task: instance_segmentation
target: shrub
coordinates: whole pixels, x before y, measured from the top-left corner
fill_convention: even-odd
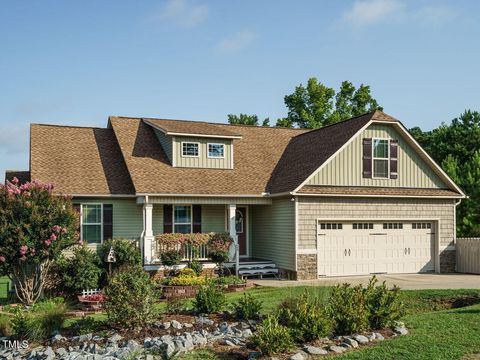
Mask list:
[[[193,306],[196,312],[203,314],[208,314],[216,312],[221,311],[225,305],[226,299],[225,295],[222,290],[216,287],[212,284],[201,288],[197,294],[193,303]]]
[[[192,286],[205,285],[206,283],[206,278],[204,277],[198,276],[194,275],[196,276],[180,276],[168,279],[168,285],[175,286]]]
[[[0,318],[0,336],[7,337],[9,337],[13,335],[13,329],[12,322],[10,317],[5,315],[1,315]]]
[[[226,251],[216,250],[218,251],[210,251],[208,255],[211,260],[215,263],[220,265],[226,262],[229,258],[229,253]]]
[[[188,267],[194,271],[197,276],[198,276],[202,275],[203,271],[203,266],[201,262],[195,259],[188,263]]]
[[[182,255],[180,251],[178,250],[167,250],[169,251],[162,252],[160,256],[162,264],[166,265],[167,266],[172,266],[180,264],[180,263],[182,259]]]
[[[227,233],[212,233],[208,243],[208,247],[210,251],[214,252],[218,252],[219,251],[228,253],[229,249],[233,242],[233,240],[229,234]]]
[[[12,321],[13,329],[13,333],[20,338],[26,338],[33,341],[40,341],[49,338],[53,333],[61,328],[64,322],[66,315],[67,307],[62,298],[55,298],[57,299],[48,300],[40,302],[31,307],[28,311],[18,308],[15,309],[14,316]]]
[[[334,322],[335,333],[339,335],[345,335],[365,331],[368,327],[368,313],[366,308],[364,291],[361,285],[353,287],[349,284],[344,284],[342,285],[336,285],[332,291],[329,302],[329,313]]]
[[[316,340],[322,337],[329,336],[332,332],[333,325],[331,320],[324,309],[325,307],[319,298],[311,296],[306,290],[303,294],[298,297],[287,300],[279,307],[279,313],[280,323],[288,327],[296,341],[305,342]]]
[[[187,301],[184,300],[180,298],[171,298],[167,300],[166,307],[166,312],[169,314],[179,314],[187,310],[188,308]]]
[[[99,288],[100,278],[102,274],[101,261],[98,255],[86,246],[75,248],[73,254],[73,258],[67,259],[65,264],[59,266],[64,266],[64,272],[62,277],[63,285],[70,293],[79,293],[83,290]]]
[[[390,290],[386,285],[384,281],[380,286],[376,286],[378,281],[374,275],[370,281],[366,289],[364,290],[365,294],[366,307],[368,314],[368,321],[371,329],[381,329],[387,327],[393,326],[396,321],[403,317],[405,313],[403,304],[400,300],[399,288],[395,286]]]
[[[155,307],[155,303],[159,295],[156,290],[154,284],[150,279],[149,275],[139,267],[134,267],[118,273],[111,278],[109,283],[104,290],[106,298],[105,303],[105,307],[109,321],[116,325],[127,327],[145,326],[156,320],[158,314]]]
[[[261,313],[263,302],[259,300],[254,298],[251,294],[244,293],[242,298],[239,301],[232,305],[232,309],[235,317],[240,320],[257,320],[261,317]]]
[[[111,265],[113,271],[121,268],[127,266],[137,266],[141,265],[142,261],[141,253],[135,242],[131,240],[120,238],[116,238],[114,239],[110,239],[104,242],[101,246],[99,250],[99,255],[105,270],[108,270],[109,264],[105,261],[112,246],[115,254],[116,262]]]
[[[294,347],[293,339],[287,327],[280,324],[275,316],[269,315],[258,327],[252,338],[253,343],[263,355],[274,355],[278,353],[286,352]]]
[[[247,280],[241,279],[241,278],[237,276],[232,275],[230,276],[220,276],[213,279],[212,280],[215,284],[222,285],[238,285],[245,284]]]

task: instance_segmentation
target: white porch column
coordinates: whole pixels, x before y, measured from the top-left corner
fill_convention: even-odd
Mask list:
[[[229,204],[228,210],[229,228],[229,234],[234,241],[234,244],[230,248],[229,254],[231,261],[235,261],[237,275],[238,275],[239,259],[239,250],[238,237],[236,233],[236,204]]]
[[[153,204],[146,203],[143,207],[144,225],[144,237],[143,241],[144,247],[144,264],[148,264],[152,263],[153,257],[153,245],[154,241],[153,228]]]

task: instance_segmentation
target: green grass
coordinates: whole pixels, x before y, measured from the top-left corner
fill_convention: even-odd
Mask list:
[[[9,300],[8,297],[8,291],[10,288],[10,279],[6,276],[2,277],[0,277],[0,304],[7,304]]]

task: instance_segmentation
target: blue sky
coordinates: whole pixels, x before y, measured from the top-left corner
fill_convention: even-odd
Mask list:
[[[480,22],[475,20],[480,8],[479,1],[405,0],[300,1],[262,0],[210,1],[204,0],[130,1],[5,1],[0,0],[0,174],[6,169],[28,169],[28,127],[30,123],[50,123],[105,127],[108,115],[144,116],[226,122],[226,114],[245,112],[275,119],[286,115],[283,96],[292,92],[295,86],[314,76],[327,85],[337,88],[343,80],[370,85],[374,96],[388,113],[400,119],[407,125],[430,129],[450,120],[467,108],[480,110],[478,86],[480,82],[479,60]]]

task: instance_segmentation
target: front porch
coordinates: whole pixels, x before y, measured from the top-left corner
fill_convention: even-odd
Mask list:
[[[168,233],[228,233],[233,242],[229,250],[229,259],[225,266],[234,268],[236,274],[246,276],[279,273],[273,260],[265,257],[265,252],[257,251],[262,247],[255,246],[253,241],[258,241],[254,233],[255,222],[253,214],[263,208],[268,208],[272,200],[263,198],[253,199],[238,199],[233,203],[234,199],[211,198],[203,199],[189,199],[144,197],[137,200],[143,204],[143,216],[144,230],[142,236],[142,249],[145,268],[149,270],[161,270],[167,268],[162,262],[162,253],[173,249],[171,245],[162,244],[155,236]],[[188,244],[183,244],[175,248],[181,255],[181,262],[176,268],[182,268],[194,259],[200,261],[207,270],[216,267],[209,257],[209,249],[207,244],[196,246]]]

